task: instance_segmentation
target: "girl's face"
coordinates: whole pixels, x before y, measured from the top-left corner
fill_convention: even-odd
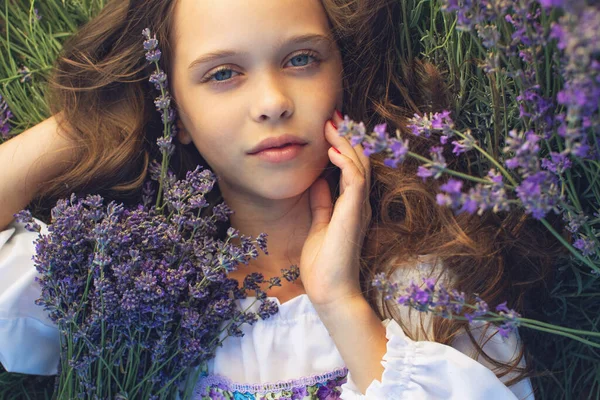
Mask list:
[[[319,176],[328,163],[327,151],[330,146],[324,136],[325,123],[332,117],[335,108],[342,110],[342,64],[340,52],[331,35],[326,15],[320,0],[180,0],[175,11],[174,28],[171,39],[174,46],[171,90],[178,106],[179,117],[185,129],[179,140],[185,143],[192,141],[212,169],[219,177],[219,186],[225,199],[232,193],[250,198],[276,200],[296,196],[306,191]],[[308,142],[294,160],[272,164],[247,153],[263,139],[285,135],[294,135]],[[203,60],[212,53],[225,51],[235,53]],[[293,40],[299,36],[314,35],[310,40]]]

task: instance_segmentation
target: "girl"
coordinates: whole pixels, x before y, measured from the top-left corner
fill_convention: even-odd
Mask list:
[[[509,215],[500,227],[493,214],[480,217],[457,216],[435,205],[435,183],[426,183],[415,177],[416,165],[408,161],[396,170],[385,167],[380,156],[364,157],[363,150],[337,134],[336,125],[342,122],[340,111],[370,128],[383,121],[405,133],[406,118],[418,111],[438,110],[447,105],[436,69],[418,62],[400,63],[395,40],[400,19],[398,0],[114,0],[66,43],[51,81],[49,103],[55,116],[0,146],[0,165],[7,178],[0,182],[0,238],[0,360],[8,371],[37,374],[56,374],[59,333],[33,301],[40,296],[31,259],[35,237],[10,219],[35,198],[50,201],[70,194],[92,192],[130,204],[140,201],[140,190],[161,126],[141,46],[141,31],[147,27],[156,32],[163,55],[161,59],[178,115],[178,145],[173,164],[180,176],[197,165],[208,166],[220,178],[213,202],[225,201],[234,211],[229,224],[247,235],[268,234],[268,252],[231,275],[240,281],[249,272],[262,272],[267,279],[293,263],[300,267],[300,281],[273,289],[267,294],[281,306],[275,318],[244,327],[245,337],[227,339],[209,365],[209,375],[197,382],[196,398],[489,399],[533,399],[519,336],[501,339],[491,324],[474,325],[417,315],[381,298],[369,285],[376,273],[383,271],[403,285],[427,275],[467,293],[478,292],[492,307],[505,299],[521,300],[515,272],[527,265],[510,265],[517,252],[505,245],[519,234],[523,243],[527,231]],[[410,138],[413,148],[426,149],[431,143],[421,138]],[[260,151],[264,146],[289,144],[283,151]],[[530,270],[544,262],[529,255]],[[253,299],[239,300],[245,308]]]

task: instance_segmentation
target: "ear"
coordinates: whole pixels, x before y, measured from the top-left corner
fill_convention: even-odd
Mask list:
[[[192,141],[191,135],[188,133],[180,119],[178,119],[177,122],[177,130],[178,130],[177,134],[177,138],[181,144],[186,145],[190,144]]]

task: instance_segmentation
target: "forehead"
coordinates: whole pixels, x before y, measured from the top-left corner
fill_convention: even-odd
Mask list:
[[[179,0],[175,10],[172,37],[174,46],[179,54],[193,48],[194,53],[217,50],[221,48],[240,47],[247,49],[277,41],[292,35],[310,33],[329,34],[328,20],[320,0]]]

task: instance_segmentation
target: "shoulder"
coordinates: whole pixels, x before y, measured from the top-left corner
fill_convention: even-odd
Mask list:
[[[513,332],[507,338],[503,338],[495,325],[484,321],[476,321],[469,325],[469,329],[460,328],[449,345],[456,350],[496,373],[501,372],[490,360],[508,364],[516,364],[520,368],[526,368],[525,360],[522,354],[523,345],[517,330]],[[401,287],[408,286],[413,282],[420,286],[424,286],[423,279],[433,279],[437,285],[442,284],[449,289],[456,287],[456,278],[437,256],[423,255],[404,262],[395,264],[395,270],[390,279]],[[423,313],[406,306],[392,303],[392,315],[407,336],[416,342],[435,342],[436,340],[431,313]],[[510,388],[514,393],[523,393],[527,399],[531,392],[531,386],[528,379],[521,381]],[[507,382],[518,376],[518,371],[513,371],[499,378],[503,382]],[[392,320],[389,318],[382,322],[386,325]],[[485,355],[480,352],[481,348]]]
[[[431,255],[419,255],[407,260],[394,260],[389,264],[394,270],[390,277],[390,281],[398,284],[400,288],[410,285],[412,281],[419,286],[424,286],[423,279],[432,279],[438,284],[442,284],[447,287],[452,287],[454,282],[454,278],[449,270],[445,269],[443,264],[439,257]],[[384,323],[393,318],[400,324],[407,335],[412,339],[417,341],[422,340],[434,340],[433,327],[433,320],[430,314],[426,313],[422,313],[405,306],[399,305],[389,301],[385,303],[380,295],[377,302],[377,305],[381,314],[389,317]],[[386,303],[388,310],[383,310],[382,305]]]

